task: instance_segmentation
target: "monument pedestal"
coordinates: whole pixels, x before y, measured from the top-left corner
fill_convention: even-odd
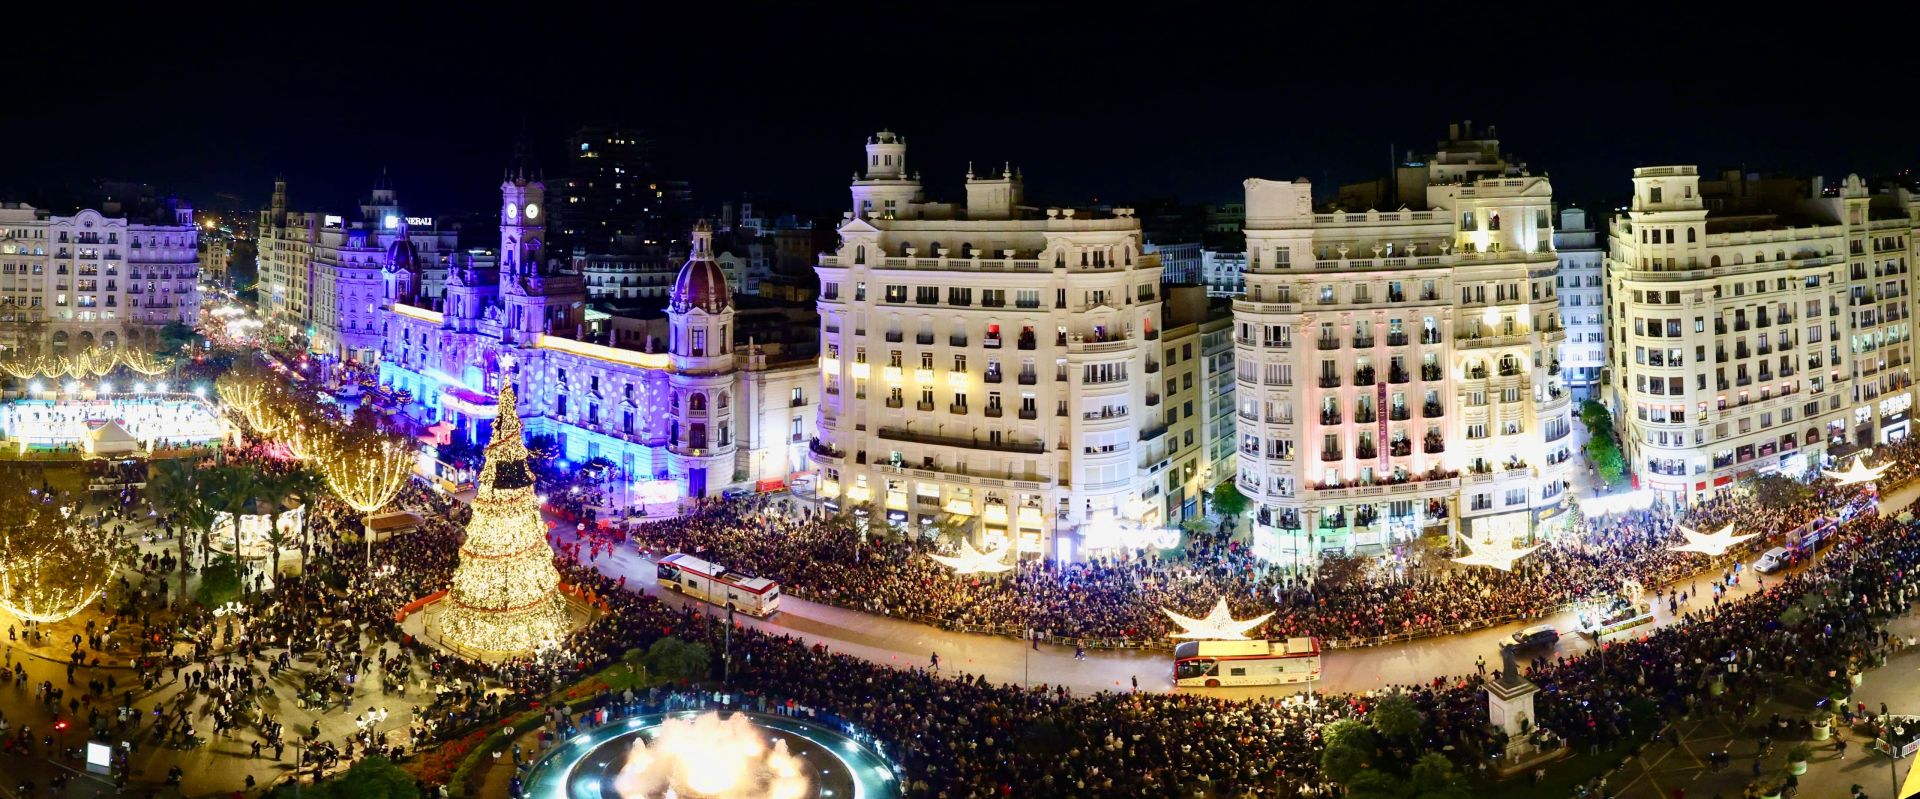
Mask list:
[[[1528,741],[1529,735],[1537,726],[1534,698],[1539,689],[1532,682],[1516,677],[1493,680],[1487,684],[1490,724],[1504,732],[1507,737],[1505,756],[1508,763],[1517,763],[1533,753],[1534,748]]]

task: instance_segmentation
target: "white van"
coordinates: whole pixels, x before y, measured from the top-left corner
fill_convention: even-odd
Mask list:
[[[1753,564],[1754,571],[1764,574],[1770,574],[1780,571],[1788,565],[1790,557],[1790,551],[1783,547],[1775,547],[1762,554]]]

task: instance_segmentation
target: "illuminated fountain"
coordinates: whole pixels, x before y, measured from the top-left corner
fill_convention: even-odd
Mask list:
[[[883,799],[899,797],[892,764],[875,750],[833,729],[787,717],[740,712],[685,712],[644,715],[584,732],[551,751],[536,764],[526,783],[528,799]]]
[[[635,739],[626,762],[614,781],[614,789],[622,799],[653,799],[670,795],[719,799],[803,799],[811,784],[803,772],[804,763],[789,752],[786,739],[769,741],[743,714],[724,719],[717,713],[707,713],[691,719],[668,719],[661,724],[651,741]]]

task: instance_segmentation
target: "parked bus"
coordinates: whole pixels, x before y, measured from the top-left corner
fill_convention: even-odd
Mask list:
[[[729,570],[723,566],[708,562],[684,553],[676,553],[660,559],[656,565],[656,577],[660,586],[708,602],[761,618],[769,617],[778,610],[780,594],[778,584],[766,578],[756,577]]]
[[[1318,680],[1323,672],[1318,638],[1296,637],[1280,641],[1253,640],[1245,641],[1190,641],[1177,644],[1175,651],[1175,684],[1179,686],[1201,686],[1208,687],[1299,683]]]

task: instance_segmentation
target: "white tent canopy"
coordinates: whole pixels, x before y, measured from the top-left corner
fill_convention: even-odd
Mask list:
[[[95,454],[115,454],[135,452],[141,448],[141,442],[116,421],[109,421],[88,433],[85,442],[86,451]]]

